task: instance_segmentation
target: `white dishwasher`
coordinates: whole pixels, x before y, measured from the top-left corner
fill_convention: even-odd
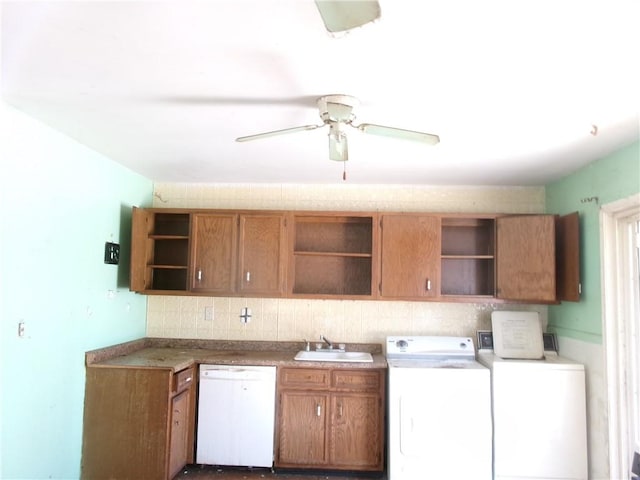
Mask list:
[[[208,365],[200,364],[196,456],[196,462],[200,464],[260,467],[271,467],[273,463],[276,371],[276,366],[252,366]]]

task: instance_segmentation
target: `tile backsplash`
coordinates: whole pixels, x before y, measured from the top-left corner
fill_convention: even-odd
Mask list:
[[[355,342],[378,343],[393,334],[474,336],[477,329],[490,329],[490,316],[493,309],[538,311],[545,326],[547,318],[547,307],[542,305],[518,305],[427,302],[287,299],[221,297],[149,296],[147,308],[147,336],[234,340],[294,341],[305,339],[316,341],[321,333],[337,342]],[[154,208],[211,208],[309,210],[459,212],[477,213],[544,213],[544,187],[475,187],[336,185],[189,184],[157,183],[154,189]],[[251,309],[250,322],[242,322],[240,316],[244,307]]]

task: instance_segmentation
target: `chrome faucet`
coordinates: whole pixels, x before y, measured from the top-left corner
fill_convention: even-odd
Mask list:
[[[323,335],[320,335],[320,339],[324,341],[327,344],[329,349],[332,350],[333,348],[333,343],[329,340]]]

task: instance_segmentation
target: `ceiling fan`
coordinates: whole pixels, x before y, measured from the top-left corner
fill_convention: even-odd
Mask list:
[[[352,127],[365,133],[416,141],[431,145],[437,144],[439,140],[438,135],[368,123],[354,124],[355,117],[353,110],[359,103],[357,99],[351,96],[338,94],[320,97],[317,101],[320,117],[323,123],[319,125],[305,125],[239,137],[235,141],[242,142],[249,141],[302,131],[317,129],[329,125],[329,159],[343,162],[348,160],[347,138],[345,130],[346,126]]]

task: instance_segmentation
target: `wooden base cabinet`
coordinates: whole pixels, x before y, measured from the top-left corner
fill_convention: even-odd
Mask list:
[[[112,479],[125,480],[129,479],[170,480],[187,464],[194,462],[195,394],[194,371],[192,367],[174,374],[171,370],[162,369],[87,367],[81,471],[81,478],[88,480]]]
[[[361,471],[383,471],[384,433],[384,372],[379,370],[347,369],[287,368],[280,369],[279,378],[276,467]]]

